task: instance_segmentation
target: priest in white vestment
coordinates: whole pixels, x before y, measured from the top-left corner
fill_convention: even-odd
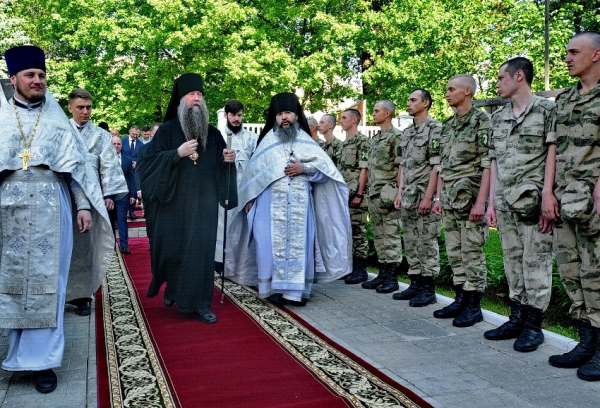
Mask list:
[[[272,98],[265,127],[260,134],[257,147],[246,169],[239,186],[239,206],[229,231],[232,240],[228,244],[225,269],[226,275],[236,282],[247,285],[258,285],[260,297],[267,298],[277,304],[289,303],[298,306],[304,306],[309,298],[312,284],[334,280],[351,273],[351,229],[348,206],[348,190],[343,178],[328,156],[308,134],[308,125],[301,106],[295,94],[282,92]]]
[[[99,223],[93,228],[108,231],[94,242],[98,245],[111,244],[110,226],[97,175],[87,158],[87,148],[74,132],[66,116],[57,102],[46,89],[46,72],[44,51],[34,46],[21,46],[6,50],[5,59],[15,92],[13,98],[7,99],[0,90],[0,199],[0,328],[8,328],[8,351],[1,368],[7,371],[32,371],[36,390],[42,393],[53,392],[57,386],[57,376],[52,369],[61,366],[64,350],[63,320],[65,297],[73,246],[73,224],[77,225],[78,233],[87,233],[92,227],[94,218]],[[70,212],[73,205],[75,213]]]

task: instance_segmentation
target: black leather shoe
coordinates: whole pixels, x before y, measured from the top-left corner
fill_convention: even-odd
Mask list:
[[[136,213],[130,213],[129,216],[130,219],[134,220],[138,218],[135,214]]]
[[[277,293],[268,297],[268,300],[277,306],[283,306],[284,302],[284,301],[283,297],[281,293]]]
[[[123,254],[131,254],[131,252],[128,247],[120,247],[120,252]]]
[[[163,300],[164,305],[168,307],[172,307],[175,303],[175,301],[174,300],[167,297],[164,297]]]
[[[57,387],[57,377],[52,369],[46,369],[48,370],[36,371],[34,373],[35,383],[35,387],[38,392],[43,393],[49,393],[54,391]]]
[[[87,302],[77,305],[76,314],[79,316],[89,316],[91,313],[91,306],[90,302]]]
[[[301,301],[297,301],[287,300],[287,301],[290,305],[298,307],[302,307],[306,306],[308,300],[304,298],[301,298]]]
[[[210,310],[203,310],[205,311],[196,312],[193,314],[193,318],[207,324],[212,324],[217,322],[218,320],[217,316]]]

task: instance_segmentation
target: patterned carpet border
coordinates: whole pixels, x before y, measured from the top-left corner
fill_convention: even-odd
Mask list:
[[[163,407],[170,408],[176,406],[174,397],[171,393],[166,376],[161,367],[160,360],[153,344],[132,284],[128,274],[121,254],[117,253],[110,265],[105,282],[102,286],[102,301],[108,373],[108,379],[111,407]]]
[[[368,408],[416,407],[420,406],[401,391],[383,381],[377,376],[343,353],[336,349],[303,325],[282,309],[275,307],[269,302],[258,297],[255,292],[248,288],[227,280],[225,280],[225,293],[229,299],[247,314],[289,352],[300,361],[316,376],[341,396],[347,398],[355,407]],[[220,290],[221,284],[219,275],[215,273],[215,284]]]

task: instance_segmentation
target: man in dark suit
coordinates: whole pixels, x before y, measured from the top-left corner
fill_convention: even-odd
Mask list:
[[[120,251],[125,254],[131,253],[128,247],[128,236],[127,213],[131,204],[135,204],[136,196],[133,162],[131,158],[122,151],[122,143],[120,137],[113,137],[112,139],[128,186],[129,194],[115,201],[115,203],[117,214],[117,221],[119,236],[119,243]]]
[[[129,131],[129,136],[121,138],[122,144],[122,151],[125,155],[130,157],[132,161],[132,165],[134,170],[137,162],[137,157],[139,150],[143,144],[138,138],[140,134],[140,129],[137,125],[133,125]],[[129,217],[132,219],[136,219],[137,217],[134,212],[135,208],[135,201],[129,206]]]

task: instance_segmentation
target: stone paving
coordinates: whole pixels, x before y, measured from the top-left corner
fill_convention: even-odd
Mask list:
[[[600,382],[593,383],[580,380],[576,377],[576,369],[561,369],[550,366],[547,360],[550,355],[567,352],[577,343],[560,335],[546,332],[546,341],[536,352],[520,353],[512,349],[513,340],[491,342],[483,338],[483,332],[502,324],[507,318],[486,311],[485,321],[468,328],[452,327],[452,319],[437,319],[432,316],[433,311],[449,303],[451,299],[438,296],[438,303],[421,308],[410,308],[407,301],[394,301],[389,294],[378,294],[374,291],[361,289],[360,285],[352,286],[337,281],[329,284],[313,286],[313,297],[305,308],[290,308],[309,323],[335,341],[415,392],[436,407],[578,407],[598,407],[600,403]]]
[[[337,281],[327,284],[313,286],[313,297],[305,308],[290,308],[324,334],[400,383],[406,386],[436,407],[577,407],[598,407],[600,399],[600,383],[591,383],[577,379],[575,369],[557,369],[547,363],[548,356],[567,351],[577,343],[561,336],[546,332],[546,341],[537,351],[530,353],[518,353],[512,349],[512,340],[494,342],[483,339],[483,332],[502,323],[505,318],[490,312],[484,312],[485,321],[469,328],[454,328],[449,320],[434,319],[431,313],[452,300],[438,295],[438,304],[422,308],[408,308],[408,302],[393,300],[390,294],[381,294]],[[89,318],[76,316],[74,307],[67,306],[65,313],[65,354],[62,367],[56,370],[59,381],[57,391],[44,395],[35,391],[31,373],[11,373],[0,370],[0,407],[15,408],[51,407],[70,408],[97,407],[94,312]],[[0,360],[6,356],[7,348],[6,329],[0,332]],[[141,228],[134,236],[145,236],[145,231]]]

